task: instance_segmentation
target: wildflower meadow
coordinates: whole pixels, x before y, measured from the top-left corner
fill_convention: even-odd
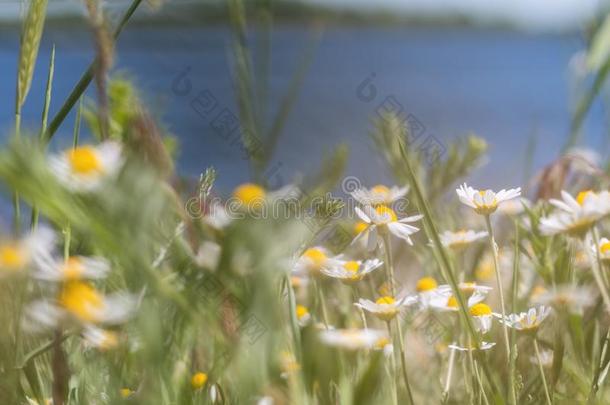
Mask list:
[[[592,27],[587,49],[590,84],[576,106],[569,135],[546,140],[562,148],[557,158],[519,183],[474,184],[470,177],[483,170],[509,171],[487,157],[488,141],[474,134],[425,146],[415,141],[413,122],[388,107],[370,115],[370,159],[382,162],[393,181],[363,182],[346,170],[349,152],[346,146],[329,147],[321,163],[279,185],[269,173],[282,148],[277,148],[296,100],[308,58],[302,61],[277,109],[267,108],[266,80],[256,73],[261,52],[248,35],[252,23],[259,27],[274,16],[266,2],[223,1],[231,32],[230,53],[241,133],[233,145],[247,161],[249,171],[225,193],[217,184],[224,175],[202,159],[199,178],[182,176],[177,168],[179,140],[168,132],[133,79],[112,70],[121,34],[145,2],[132,0],[116,16],[105,13],[103,1],[83,0],[83,11],[91,33],[92,59],[65,99],[55,97],[54,83],[63,73],[58,67],[62,52],[53,47],[50,60],[40,60],[38,52],[44,33],[48,0],[24,1],[17,68],[15,83],[14,117],[0,150],[4,224],[0,244],[0,405],[205,404],[609,404],[610,334],[610,166],[606,157],[593,158],[580,134],[591,105],[602,97],[610,63],[609,20],[601,18]],[[21,122],[35,75],[46,84],[40,122]],[[171,86],[176,95],[189,84],[179,75]],[[205,98],[193,94],[192,108],[205,108]],[[514,152],[516,165],[525,158]]]

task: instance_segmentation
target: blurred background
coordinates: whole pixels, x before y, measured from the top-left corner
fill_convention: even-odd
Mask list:
[[[591,30],[605,10],[605,2],[590,0],[519,0],[508,2],[473,0],[312,0],[272,2],[272,20],[257,12],[258,3],[269,8],[269,2],[257,1],[252,8],[248,34],[256,63],[256,44],[269,40],[269,64],[260,68],[268,71],[269,115],[274,114],[298,74],[300,82],[271,166],[278,183],[287,183],[298,173],[312,172],[331,148],[345,142],[351,150],[346,175],[356,176],[368,185],[391,179],[367,134],[372,130],[371,121],[382,109],[398,110],[415,129],[415,148],[433,143],[441,152],[447,143],[471,132],[486,139],[490,146],[488,163],[471,178],[480,186],[517,186],[558,156],[570,133],[571,118],[581,93],[591,84],[585,61]],[[219,190],[229,190],[248,178],[248,162],[239,143],[217,129],[220,119],[239,132],[239,124],[231,35],[224,2],[184,0],[161,0],[142,5],[118,41],[113,74],[130,78],[166,130],[178,139],[178,172],[193,179],[210,164],[217,169]],[[93,57],[93,37],[86,23],[82,4],[75,0],[51,0],[33,83],[23,114],[23,127],[36,130],[42,109],[48,61],[52,45],[56,46],[55,76],[50,115],[55,113]],[[18,0],[0,0],[0,127],[6,138],[14,124],[14,87],[19,45],[19,17],[24,5]],[[607,118],[603,94],[592,105],[581,132],[580,145],[606,155]],[[68,118],[51,144],[54,149],[70,145],[73,119]],[[105,3],[109,16],[120,15],[130,3],[126,0],[111,0]],[[88,97],[96,97],[92,85]],[[263,27],[272,26],[269,36]]]

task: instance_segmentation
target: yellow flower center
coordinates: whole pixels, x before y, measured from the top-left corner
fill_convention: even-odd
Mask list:
[[[547,289],[540,285],[538,285],[534,287],[531,292],[531,298],[534,298],[539,296],[547,292]]]
[[[192,376],[191,381],[191,385],[194,390],[199,389],[203,387],[206,383],[208,379],[208,375],[205,373],[201,372],[197,372]]]
[[[118,344],[118,337],[116,333],[111,331],[103,331],[103,333],[100,344],[100,348],[104,350],[109,350],[107,349],[115,348]]]
[[[98,320],[99,316],[99,312],[103,306],[103,298],[90,284],[76,281],[71,281],[64,285],[63,289],[60,294],[59,303],[62,307],[82,321],[89,322],[94,322]]]
[[[487,305],[483,303],[478,303],[469,308],[470,315],[475,316],[480,316],[491,315],[492,313],[491,308]]]
[[[431,291],[437,288],[437,283],[435,279],[431,277],[426,277],[419,279],[416,285],[416,290],[419,292]]]
[[[320,267],[326,262],[327,258],[326,254],[320,249],[316,248],[309,248],[304,252],[303,256],[310,260],[312,263],[313,267],[318,268]]]
[[[17,245],[13,244],[8,244],[0,247],[0,267],[12,269],[18,269],[24,266],[27,261],[23,254],[21,250]]]
[[[303,284],[301,277],[293,276],[291,278],[291,283],[292,287],[297,288],[302,286]]]
[[[81,147],[77,147],[67,152],[68,160],[73,171],[78,174],[85,175],[93,174],[102,171],[102,164],[94,148],[89,146],[83,146]]]
[[[383,185],[379,184],[381,185],[374,185],[376,186],[372,187],[371,192],[374,194],[386,196],[390,193],[390,189],[387,186]]]
[[[125,399],[132,395],[133,393],[133,391],[131,389],[127,388],[123,388],[121,389],[120,390],[120,396]]]
[[[390,208],[384,205],[380,205],[375,208],[377,215],[385,217],[390,219],[385,221],[389,222],[394,222],[398,220],[396,213]]]
[[[476,205],[475,211],[480,214],[484,214],[487,215],[493,213],[497,208],[497,203],[498,205],[496,198],[494,198],[489,204],[482,202],[474,201],[475,207]],[[484,202],[484,197],[487,191],[491,191],[489,190],[482,190],[478,192]]]
[[[477,285],[473,282],[465,282],[460,284],[460,291],[461,291],[466,294],[472,294],[475,290]]]
[[[294,356],[291,352],[286,351],[282,351],[280,354],[281,366],[283,371],[287,373],[297,371],[301,369],[300,364],[296,360]]]
[[[458,303],[456,298],[452,295],[448,298],[446,305],[447,307],[452,308],[458,308]]]
[[[389,296],[383,296],[376,300],[376,304],[381,305],[391,305],[395,303],[395,299],[393,297]]]
[[[578,204],[582,206],[584,204],[586,197],[590,195],[590,194],[594,194],[592,190],[584,190],[579,192],[576,198]]]
[[[250,183],[246,183],[239,186],[234,190],[233,195],[236,198],[243,204],[246,205],[251,204],[255,202],[261,202],[265,198],[266,194],[265,190],[261,187],[255,184]]]
[[[359,270],[360,264],[356,261],[349,261],[344,263],[343,267],[347,270],[351,272],[355,273]]]
[[[383,349],[384,348],[391,343],[390,342],[389,338],[382,336],[375,342],[375,348],[379,349]]]
[[[296,315],[299,320],[308,315],[309,313],[307,307],[306,307],[302,305],[296,305]]]
[[[362,221],[358,222],[354,225],[354,232],[355,234],[359,234],[364,231],[365,231],[368,226],[368,224]]]
[[[70,257],[63,266],[62,271],[65,279],[73,280],[80,278],[84,271],[84,267],[80,259],[76,257]]]
[[[610,252],[610,242],[604,242],[600,247],[600,253],[605,254],[609,252]]]

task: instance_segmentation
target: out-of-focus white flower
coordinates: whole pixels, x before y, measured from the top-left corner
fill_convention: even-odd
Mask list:
[[[595,300],[595,292],[589,288],[585,287],[570,285],[556,287],[555,291],[542,291],[532,296],[532,302],[544,305],[549,305],[555,307],[558,311],[567,309],[571,313],[578,314],[582,314],[585,308],[591,306]]]
[[[459,309],[459,305],[458,301],[451,291],[441,291],[437,290],[435,294],[431,296],[428,302],[429,307],[435,310],[443,312],[457,312]],[[469,308],[485,299],[485,296],[479,293],[475,292],[467,298],[467,304],[468,308]]]
[[[386,332],[382,330],[370,329],[336,329],[334,330],[324,330],[320,332],[320,338],[322,342],[330,346],[351,350],[368,349],[372,349],[383,338],[388,339],[388,336]]]
[[[591,249],[594,255],[596,255],[599,251],[599,256],[602,261],[605,262],[610,262],[610,240],[604,237],[599,240],[598,247],[597,245],[598,250],[597,251],[595,244],[591,245]]]
[[[367,299],[359,299],[358,303],[353,304],[358,307],[372,314],[382,320],[388,321],[394,318],[399,312],[402,307],[412,305],[417,302],[417,297],[413,296],[396,299],[390,296],[382,296],[374,302]]]
[[[96,347],[102,350],[107,350],[112,349],[118,346],[119,342],[118,336],[116,332],[111,331],[103,329],[91,325],[87,325],[84,329],[82,333],[83,337],[88,344],[92,346]]]
[[[57,297],[54,301],[46,300],[35,301],[28,305],[24,322],[27,328],[34,331],[50,328],[55,328],[59,323],[66,322],[79,324],[85,327],[93,325],[110,325],[122,323],[132,316],[136,303],[135,296],[123,293],[117,293],[106,296],[97,291],[91,284],[81,281],[69,281],[62,285]]]
[[[408,191],[408,187],[400,187],[394,186],[390,188],[384,185],[377,185],[369,189],[361,188],[356,190],[351,193],[352,197],[362,204],[375,206],[380,205],[390,205],[397,200],[405,196]]]
[[[388,337],[385,336],[378,339],[374,346],[374,350],[382,350],[384,355],[387,357],[391,356],[393,352],[393,345]]]
[[[308,308],[302,305],[296,305],[295,312],[296,310],[296,316],[300,326],[304,326],[308,324],[310,322],[311,318]]]
[[[493,316],[494,316],[490,307],[486,304],[481,302],[473,305],[469,307],[469,313],[473,318],[474,322],[474,326],[476,330],[482,333],[487,333],[491,329]]]
[[[428,308],[430,299],[434,297],[437,292],[438,285],[435,279],[431,277],[423,277],[417,281],[416,286],[417,296],[419,304],[421,308]]]
[[[55,241],[55,235],[53,231],[48,228],[41,227],[21,239],[15,240],[5,239],[0,242],[0,276],[19,272],[31,265],[39,258],[51,257]]]
[[[221,230],[228,226],[232,222],[233,218],[230,213],[221,203],[215,201],[210,204],[209,210],[203,217],[203,222],[215,229]]]
[[[338,279],[346,284],[353,284],[363,279],[366,275],[379,268],[383,262],[378,259],[373,259],[362,261],[345,260],[334,258],[335,259],[328,260],[321,270],[322,273],[327,276]]]
[[[497,316],[501,319],[498,321],[510,327],[520,331],[533,332],[537,331],[540,325],[549,315],[551,311],[551,308],[543,306],[535,308],[530,308],[527,312],[523,312],[516,314],[509,314],[504,319],[501,315]]]
[[[212,270],[216,269],[220,258],[221,252],[221,247],[218,243],[210,241],[204,241],[200,246],[197,252],[195,260],[198,265],[207,269]]]
[[[498,212],[510,216],[514,216],[522,214],[526,210],[524,209],[528,208],[532,206],[532,202],[525,198],[520,198],[518,199],[514,199],[506,201],[498,207]]]
[[[478,347],[463,347],[456,344],[452,344],[448,346],[449,348],[460,351],[465,352],[483,350],[488,350],[494,347],[497,344],[494,342],[481,342],[481,345]]]
[[[355,207],[355,211],[360,219],[369,225],[367,229],[362,235],[368,233],[368,247],[372,250],[377,244],[377,237],[378,229],[384,231],[388,231],[394,235],[404,240],[410,245],[414,244],[409,236],[420,230],[417,228],[407,223],[419,221],[424,215],[417,215],[399,219],[394,211],[390,208],[384,205],[379,205],[375,207],[366,204],[362,209]]]
[[[269,396],[266,396],[259,398],[257,402],[257,405],[274,405],[275,402],[273,398]]]
[[[561,191],[562,200],[552,199],[548,202],[561,210],[546,217],[540,219],[540,229],[543,234],[548,235],[552,235],[560,233],[565,233],[570,236],[579,237],[583,237],[590,228],[599,220],[610,213],[610,194],[607,190],[598,193],[589,190],[581,191],[575,198],[565,191]]]
[[[81,146],[69,149],[60,154],[49,157],[49,169],[65,187],[73,191],[91,191],[97,189],[105,179],[115,176],[121,169],[123,162],[123,158],[120,144],[113,141],[106,141],[96,146],[90,145]]]
[[[440,236],[441,243],[446,247],[458,251],[463,249],[473,242],[480,240],[487,237],[488,233],[484,231],[482,232],[477,232],[473,230],[463,230],[455,232],[449,231],[444,231]]]
[[[35,260],[38,269],[32,273],[32,277],[40,280],[51,281],[66,281],[82,279],[101,279],[106,277],[110,270],[110,264],[106,259],[99,257],[71,256],[66,260],[53,257],[42,256],[38,256]]]
[[[458,285],[459,290],[467,297],[476,294],[486,298],[487,294],[494,288],[478,284],[475,282],[460,282]],[[439,293],[448,295],[452,294],[452,288],[447,283],[442,285],[438,286],[437,290]]]
[[[266,204],[281,200],[294,199],[300,197],[300,191],[295,185],[288,185],[274,191],[268,191],[264,188],[256,184],[250,183],[244,183],[235,188],[233,192],[233,198],[241,205],[240,209],[252,212],[256,212],[259,210]]]
[[[317,246],[306,249],[300,257],[294,262],[293,271],[296,275],[304,275],[317,276],[321,274],[321,270],[326,266],[329,260],[329,252],[325,247]]]
[[[520,188],[511,189],[507,190],[503,189],[498,192],[497,193],[491,190],[476,190],[465,183],[456,189],[459,199],[462,203],[474,209],[475,212],[482,215],[488,215],[496,211],[499,205],[504,202],[520,196],[521,192]]]
[[[553,359],[554,355],[552,350],[541,350],[540,355],[540,363],[542,363],[542,366],[545,367],[549,368],[551,367],[553,363]],[[535,365],[537,366],[539,364],[538,359],[535,355],[530,357],[530,362]]]

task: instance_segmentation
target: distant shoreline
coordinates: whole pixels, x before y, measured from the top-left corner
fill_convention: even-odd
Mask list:
[[[524,28],[508,21],[501,21],[495,20],[483,21],[467,15],[441,16],[408,15],[408,13],[383,10],[373,12],[355,9],[341,9],[290,2],[277,2],[273,7],[274,23],[291,23],[316,24],[339,26],[353,26],[366,27],[393,26],[424,27],[428,26],[457,28],[461,27],[474,29],[487,30],[518,31],[540,33],[572,33],[582,29],[577,27],[552,30],[543,29],[539,30]],[[155,11],[145,6],[135,14],[129,25],[148,25],[153,24],[158,26],[187,25],[200,26],[204,24],[226,25],[230,22],[227,10],[224,4],[215,5],[171,4],[167,4],[159,10]],[[87,22],[82,14],[76,10],[71,12],[61,14],[51,13],[47,16],[47,25],[52,26],[86,26]],[[0,19],[0,28],[19,27],[20,19]],[[109,12],[114,16],[120,15],[125,8],[113,7]],[[256,13],[250,10],[252,24],[256,24]]]

